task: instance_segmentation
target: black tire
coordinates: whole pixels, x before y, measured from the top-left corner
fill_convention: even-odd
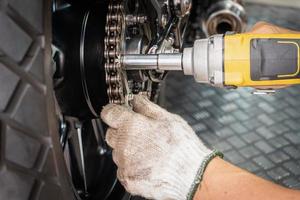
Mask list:
[[[64,160],[58,137],[58,121],[55,113],[52,82],[51,53],[51,1],[47,0],[10,0],[12,1],[0,0],[0,113],[0,137],[0,199],[6,200],[31,199],[47,200],[74,199],[72,189],[64,162]]]

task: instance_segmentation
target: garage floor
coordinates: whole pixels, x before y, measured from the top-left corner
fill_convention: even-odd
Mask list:
[[[251,172],[268,179],[289,187],[300,189],[300,88],[299,86],[281,90],[273,96],[256,96],[251,94],[251,89],[241,89],[228,91],[194,83],[192,77],[185,77],[180,73],[170,73],[166,81],[166,98],[165,107],[170,111],[178,114],[185,118],[207,145],[221,150],[225,155],[225,159]],[[247,8],[248,15],[250,16],[249,23],[251,25],[260,20],[268,21],[285,27],[300,30],[300,10],[289,8],[256,5],[248,3]]]

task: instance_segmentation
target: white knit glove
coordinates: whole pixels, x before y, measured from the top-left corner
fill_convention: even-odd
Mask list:
[[[146,198],[159,200],[172,199],[180,200],[187,199],[192,199],[201,179],[207,164],[212,158],[220,154],[207,148],[200,140],[190,126],[180,116],[170,113],[142,96],[138,95],[133,99],[133,111],[123,106],[110,104],[104,107],[101,116],[104,122],[110,126],[107,132],[106,137],[107,142],[113,149],[113,160],[117,164],[118,168],[117,174],[118,178],[127,191],[134,195],[142,196]]]

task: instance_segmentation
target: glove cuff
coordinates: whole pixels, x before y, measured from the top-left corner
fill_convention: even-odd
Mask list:
[[[223,154],[219,151],[217,150],[213,150],[212,152],[205,157],[200,166],[197,172],[196,176],[194,180],[187,196],[187,200],[193,200],[195,194],[203,178],[204,173],[207,166],[212,159],[218,156],[222,158],[223,158]]]

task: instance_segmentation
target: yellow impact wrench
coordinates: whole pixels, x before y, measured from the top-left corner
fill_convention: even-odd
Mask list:
[[[211,38],[195,40],[193,47],[183,49],[183,53],[159,54],[137,55],[124,55],[121,60],[123,66],[125,70],[149,70],[153,69],[160,70],[182,70],[185,75],[193,75],[196,81],[201,83],[205,83],[220,87],[234,88],[239,87],[251,87],[273,89],[282,86],[300,84],[300,34],[246,34],[217,35],[209,37]]]

